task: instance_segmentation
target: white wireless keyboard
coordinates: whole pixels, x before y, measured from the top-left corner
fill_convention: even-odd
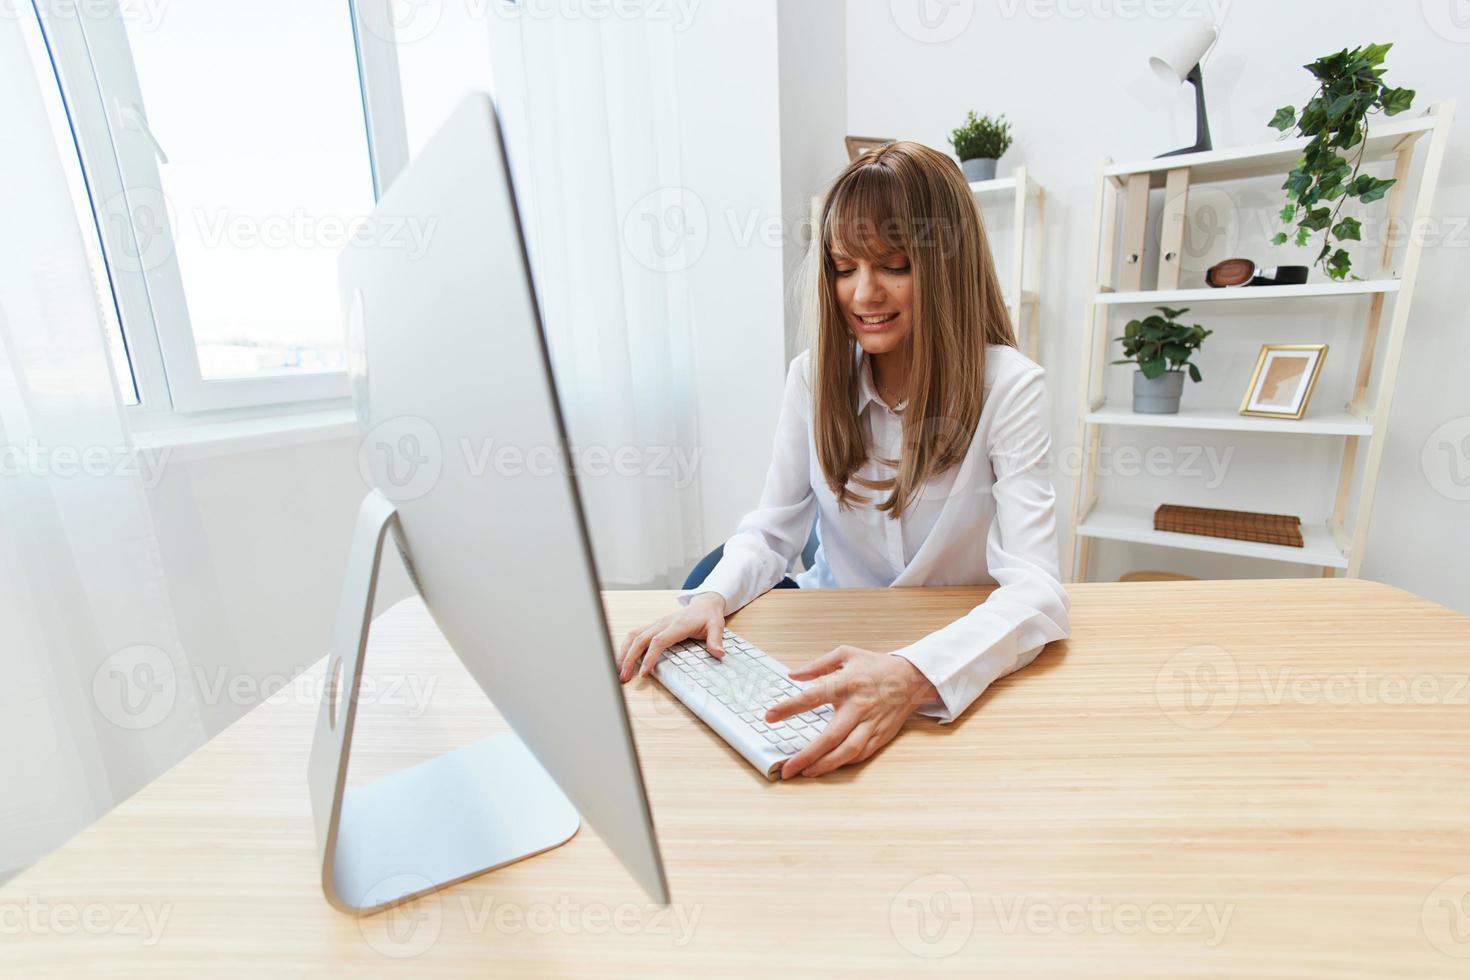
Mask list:
[[[789,679],[786,668],[777,660],[727,628],[724,632],[724,659],[714,658],[700,642],[689,640],[674,645],[666,650],[652,672],[665,688],[763,774],[774,781],[785,761],[815,738],[825,728],[833,708],[826,704],[771,725],[763,720],[766,711],[777,702],[799,694],[807,685]]]

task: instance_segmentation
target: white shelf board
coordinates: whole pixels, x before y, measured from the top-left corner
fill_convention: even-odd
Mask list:
[[[1163,187],[1168,170],[1189,167],[1191,184],[1276,175],[1284,177],[1295,164],[1309,141],[1305,136],[1286,140],[1112,165],[1104,169],[1104,176],[1125,179],[1132,174],[1149,173],[1151,187]],[[1370,127],[1364,157],[1365,161],[1381,160],[1395,153],[1405,139],[1412,139],[1434,127],[1435,117],[1429,113],[1409,118],[1395,118]]]
[[[969,183],[970,190],[974,194],[997,193],[1015,190],[1018,182],[1014,176],[1010,177],[999,178],[983,181]]]
[[[1094,295],[1097,305],[1137,305],[1141,304],[1164,305],[1183,303],[1308,298],[1398,292],[1401,285],[1400,279],[1377,279],[1360,281],[1311,283],[1293,285],[1223,288],[1204,287],[1200,288],[1114,292],[1102,291]]]
[[[1299,420],[1265,418],[1240,415],[1237,409],[1208,408],[1204,409],[1183,407],[1177,414],[1158,414],[1136,413],[1124,406],[1104,406],[1087,414],[1085,418],[1088,424],[1141,427],[1343,436],[1370,436],[1373,424],[1347,412],[1313,412]]]
[[[1300,548],[1191,534],[1157,531],[1153,527],[1153,510],[1142,507],[1098,504],[1077,527],[1077,535],[1088,537],[1318,566],[1346,569],[1348,561],[1324,522],[1302,522],[1304,547]]]

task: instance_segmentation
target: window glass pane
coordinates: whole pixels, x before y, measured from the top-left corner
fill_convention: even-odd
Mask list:
[[[416,155],[470,91],[494,92],[489,53],[492,3],[426,3],[422,0],[391,0],[390,14],[395,33],[396,49],[410,157]]]
[[[204,379],[346,369],[335,258],[373,206],[371,173],[348,0],[197,0],[158,6],[122,3],[149,127],[169,161],[158,165]]]
[[[32,10],[26,9],[19,18],[22,34],[38,78],[38,85],[47,113],[58,159],[66,179],[89,269],[95,302],[110,354],[120,397],[125,405],[137,405],[139,400],[133,371],[118,315],[110,277],[102,255],[101,242],[90,203],[87,186],[58,81],[39,25]]]

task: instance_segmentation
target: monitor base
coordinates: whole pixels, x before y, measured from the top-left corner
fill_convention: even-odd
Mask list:
[[[374,490],[365,498],[354,535],[327,667],[326,683],[311,754],[309,778],[324,894],[332,906],[349,913],[372,913],[558,846],[573,837],[581,824],[579,814],[519,738],[510,733],[492,736],[349,790],[346,781],[359,687],[384,541],[396,525],[396,509],[382,494]]]

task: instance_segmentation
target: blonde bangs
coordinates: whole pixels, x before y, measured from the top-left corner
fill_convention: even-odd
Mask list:
[[[893,171],[883,167],[868,166],[849,171],[832,189],[829,207],[825,211],[822,232],[824,262],[831,263],[834,251],[853,259],[881,262],[897,251],[908,251],[912,245],[911,222],[902,201],[902,189]]]

